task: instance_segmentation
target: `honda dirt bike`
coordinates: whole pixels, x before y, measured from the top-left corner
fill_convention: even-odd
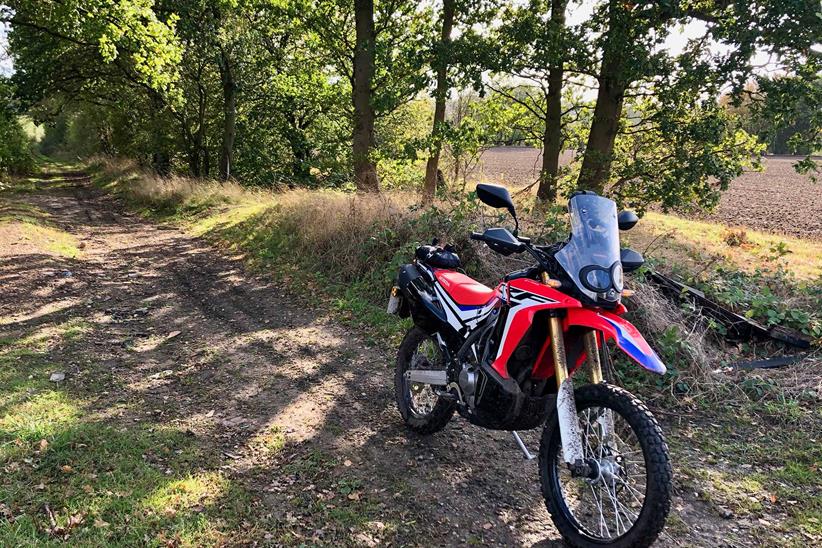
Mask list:
[[[513,233],[504,228],[490,228],[470,236],[500,254],[528,253],[536,261],[532,267],[507,274],[494,290],[460,273],[461,263],[452,246],[420,246],[412,263],[401,266],[388,311],[413,319],[414,327],[406,334],[398,353],[395,382],[397,404],[407,427],[418,434],[430,434],[442,430],[456,412],[473,424],[488,429],[510,430],[526,458],[533,458],[516,431],[543,427],[538,461],[542,493],[554,523],[568,544],[581,547],[597,546],[638,547],[652,544],[663,528],[670,507],[672,475],[668,449],[660,427],[645,405],[628,391],[604,382],[601,361],[610,360],[606,343],[611,341],[636,363],[655,374],[665,374],[665,366],[633,325],[623,319],[623,272],[638,269],[644,262],[639,252],[620,248],[618,229],[628,230],[639,220],[632,212],[617,213],[615,202],[588,192],[577,193],[568,201],[572,232],[566,242],[547,246],[533,245],[529,238],[519,237],[515,207],[505,187],[481,184],[476,189],[479,200],[493,208],[507,208],[516,222]],[[584,369],[589,383],[574,390],[572,378]]]

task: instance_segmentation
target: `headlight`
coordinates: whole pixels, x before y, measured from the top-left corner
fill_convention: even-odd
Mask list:
[[[586,286],[590,289],[598,292],[605,291],[612,286],[611,276],[608,270],[600,267],[589,268],[583,278]]]
[[[613,281],[613,286],[616,291],[621,292],[624,286],[624,282],[623,267],[619,261],[612,266],[611,271],[611,277]]]

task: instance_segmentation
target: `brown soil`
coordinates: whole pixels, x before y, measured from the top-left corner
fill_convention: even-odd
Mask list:
[[[733,226],[741,226],[772,233],[822,240],[822,183],[814,183],[808,176],[797,174],[792,165],[800,158],[774,156],[763,159],[763,172],[748,172],[733,181],[713,213],[702,217]],[[471,175],[471,179],[500,183],[516,187],[533,183],[538,177],[542,153],[537,149],[522,147],[499,147],[490,149],[484,153],[480,163]],[[566,165],[571,159],[570,153],[565,153],[561,163]]]
[[[391,349],[368,348],[361,339],[333,322],[319,306],[297,301],[286,286],[245,271],[240,261],[172,227],[154,224],[127,213],[112,198],[96,192],[82,178],[74,188],[54,188],[12,198],[44,209],[55,226],[78,237],[83,255],[75,260],[4,243],[1,255],[0,336],[17,334],[81,317],[93,326],[88,336],[51,357],[67,374],[67,390],[103,369],[108,373],[92,407],[115,423],[128,424],[138,421],[185,430],[221,461],[221,470],[252,493],[254,506],[280,523],[281,527],[314,542],[341,537],[357,544],[463,545],[469,542],[498,545],[558,545],[558,536],[543,505],[535,462],[525,462],[508,433],[484,431],[456,419],[441,433],[423,439],[406,431],[393,402]],[[678,480],[672,520],[659,545],[710,546],[756,544],[739,525],[721,518]],[[341,470],[359,479],[356,495],[367,501],[373,527],[366,531],[335,523],[318,523],[311,512],[293,504],[293,499],[318,490]],[[285,434],[285,447],[273,456],[259,450],[258,440],[275,425]],[[296,464],[315,460],[328,464],[315,473],[300,472]],[[538,445],[538,431],[523,436],[535,453]],[[396,524],[396,528],[379,528],[382,522]],[[677,423],[667,425],[676,436]]]

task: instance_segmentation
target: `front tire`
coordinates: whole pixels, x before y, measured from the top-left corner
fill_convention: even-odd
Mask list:
[[[418,327],[413,327],[405,336],[399,348],[395,372],[395,396],[399,411],[408,428],[418,434],[425,435],[432,434],[444,428],[454,414],[455,403],[437,395],[431,385],[409,382],[405,376],[406,371],[413,369],[429,369],[446,370],[446,364],[438,345],[435,340]]]
[[[671,506],[672,473],[667,445],[658,423],[644,404],[626,390],[607,384],[585,385],[575,392],[582,443],[586,461],[594,461],[597,478],[573,477],[564,462],[557,415],[553,413],[546,423],[542,437],[539,456],[540,479],[545,502],[555,524],[567,544],[577,547],[605,546],[622,548],[651,546],[662,530]],[[614,436],[603,440],[604,425],[609,420],[608,411],[612,419]]]

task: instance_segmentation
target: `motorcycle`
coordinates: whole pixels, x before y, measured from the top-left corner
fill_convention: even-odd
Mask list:
[[[662,431],[648,408],[630,392],[604,381],[602,363],[611,364],[607,343],[611,341],[639,366],[661,376],[667,369],[637,329],[622,317],[626,310],[620,299],[630,293],[623,286],[623,275],[643,265],[641,253],[620,247],[618,231],[631,229],[639,220],[631,211],[618,213],[615,202],[590,192],[577,192],[568,200],[572,234],[564,242],[544,247],[518,235],[519,225],[512,199],[504,187],[482,183],[476,187],[477,198],[490,207],[507,209],[516,224],[513,232],[497,226],[469,236],[503,256],[526,253],[535,260],[534,266],[507,274],[493,290],[462,273],[460,260],[452,246],[424,245],[416,249],[414,261],[400,267],[387,311],[412,319],[414,324],[402,341],[396,361],[395,391],[398,408],[408,429],[423,436],[442,430],[456,413],[479,427],[511,431],[525,458],[533,458],[517,432],[543,426],[538,461],[541,489],[548,511],[567,544],[574,546],[642,547],[653,543],[663,528],[671,505],[672,473],[668,449]],[[589,383],[574,389],[573,378],[584,370]]]

